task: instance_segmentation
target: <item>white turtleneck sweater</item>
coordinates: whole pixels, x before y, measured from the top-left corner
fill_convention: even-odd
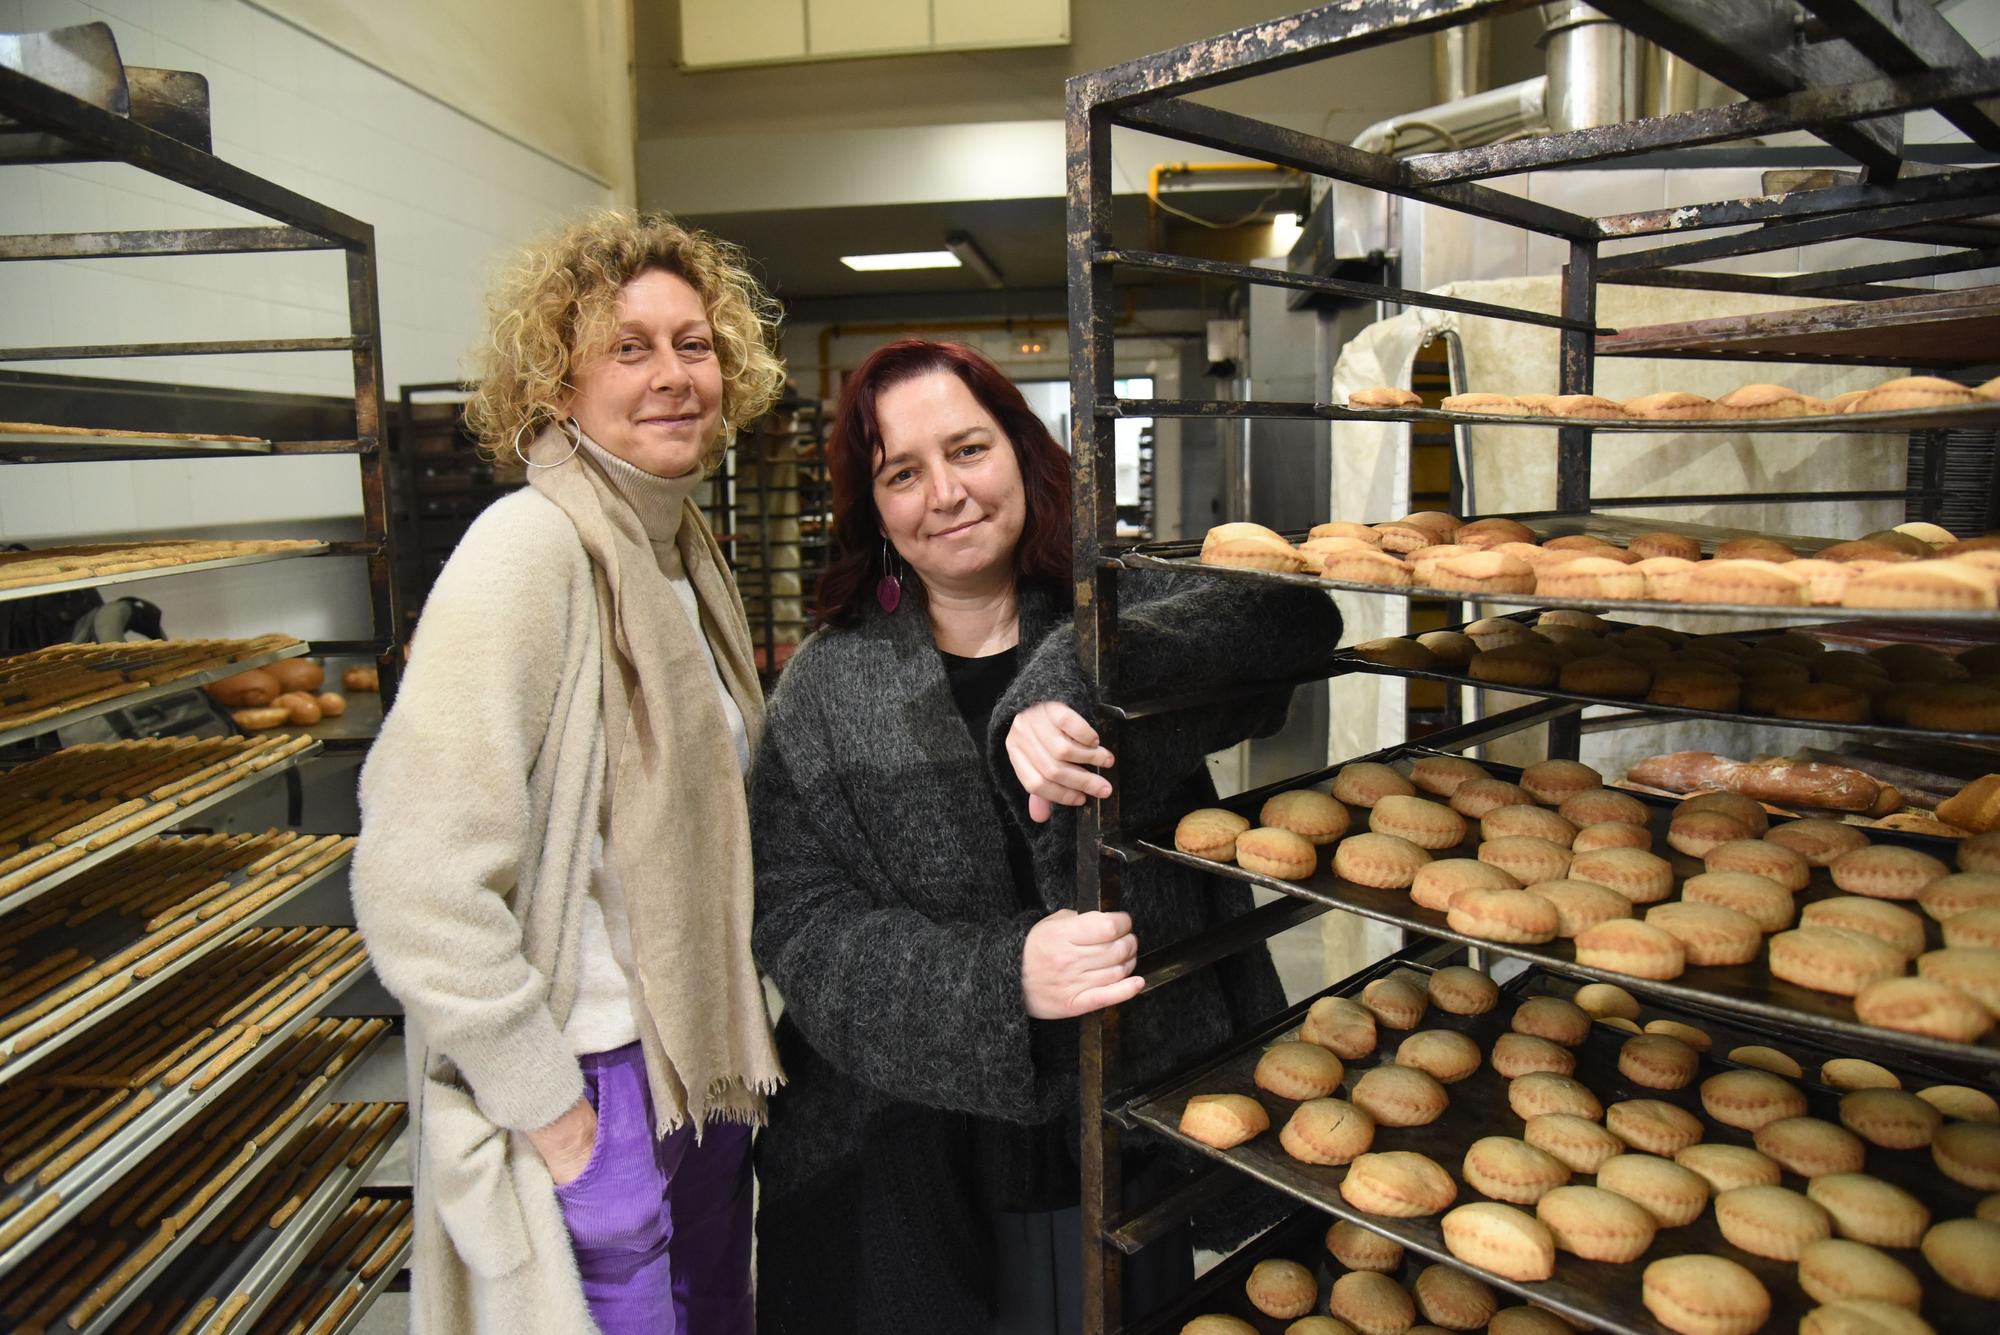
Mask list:
[[[593,851],[591,893],[583,908],[579,949],[579,988],[563,1034],[577,1055],[610,1051],[639,1040],[632,1008],[633,988],[620,961],[631,953],[626,923],[607,916],[603,904],[620,902],[610,879],[614,876],[606,842],[608,811],[602,811]],[[586,438],[582,445],[607,476],[617,494],[631,505],[650,541],[660,567],[699,634],[701,630],[698,596],[684,570],[676,542],[684,501],[701,482],[700,472],[668,479],[641,470]],[[747,731],[739,707],[730,695],[709,651],[706,655],[712,687],[716,690],[732,733],[741,772],[747,775],[750,759]]]

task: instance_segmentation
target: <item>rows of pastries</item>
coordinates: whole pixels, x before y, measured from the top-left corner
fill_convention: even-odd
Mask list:
[[[1497,688],[1551,689],[1612,700],[1632,700],[1676,708],[1831,724],[1872,724],[1934,731],[2000,733],[2000,645],[1983,645],[1954,654],[1918,644],[1895,643],[1862,652],[1834,649],[1813,635],[1796,632],[1691,634],[1668,627],[1599,618],[1592,613],[1560,608],[1544,611],[1533,622],[1517,617],[1482,618],[1461,628],[1367,641],[1351,648],[1354,656],[1379,666],[1452,675]]]
[[[1919,611],[1980,611],[2000,607],[2000,535],[1962,538],[1937,525],[1915,521],[1803,553],[1779,538],[1749,535],[1724,540],[1709,554],[1689,535],[1665,530],[1641,534],[1622,546],[1598,535],[1570,534],[1542,539],[1526,524],[1502,516],[1468,520],[1442,512],[1423,511],[1374,525],[1336,521],[1316,525],[1297,546],[1273,529],[1243,521],[1210,528],[1199,553],[1202,564],[1305,575],[1386,589],[1424,589],[1456,594],[1763,607],[1818,606]]]
[[[1173,845],[1184,853],[1287,882],[1302,882],[1327,868],[1340,883],[1405,894],[1410,919],[1504,947],[1568,942],[1578,966],[1663,983],[1698,968],[1710,984],[1756,988],[1768,978],[1849,1003],[1859,1024],[1957,1043],[1980,1042],[2000,1018],[2000,833],[1979,834],[1955,847],[1955,869],[1935,854],[1831,818],[1773,821],[1762,803],[1738,793],[1711,791],[1685,797],[1666,814],[1579,762],[1551,759],[1506,780],[1463,757],[1432,754],[1406,766],[1361,761],[1340,769],[1327,791],[1307,786],[1270,796],[1252,819],[1221,807],[1190,811],[1176,826]]]
[[[1715,399],[1685,391],[1658,391],[1622,401],[1591,394],[1508,393],[1475,390],[1445,397],[1439,407],[1448,412],[1555,418],[1582,421],[1716,422],[1739,421],[1753,423],[1851,413],[1914,412],[2000,402],[2000,377],[1973,388],[1940,377],[1916,376],[1895,378],[1864,390],[1848,391],[1826,401],[1783,385],[1763,383],[1744,384]],[[1349,394],[1348,406],[1359,409],[1392,410],[1421,408],[1423,400],[1411,390],[1378,384]]]
[[[1679,1335],[1749,1335],[1782,1314],[1810,1332],[1984,1330],[2000,1283],[2000,1103],[1972,1086],[1907,1078],[1877,1063],[1840,1056],[1814,1060],[1812,1070],[1778,1046],[1738,1043],[1724,1053],[1701,1024],[1654,1013],[1617,985],[1588,985],[1569,997],[1505,991],[1483,972],[1458,965],[1428,973],[1403,969],[1313,1001],[1297,1029],[1196,1079],[1178,1110],[1179,1133],[1214,1150],[1257,1157],[1346,1216],[1325,1237],[1335,1281],[1322,1292],[1310,1264],[1263,1263],[1247,1277],[1244,1296],[1261,1315],[1294,1321],[1287,1335],[1401,1335],[1420,1326],[1556,1335],[1570,1328],[1540,1308],[1506,1309],[1480,1273],[1519,1293],[1592,1308],[1629,1325],[1639,1309]],[[1458,1264],[1449,1280],[1426,1269],[1408,1289],[1387,1279],[1404,1266],[1403,1240],[1440,1244]],[[1183,1335],[1236,1335],[1254,1325],[1213,1313],[1187,1324]]]

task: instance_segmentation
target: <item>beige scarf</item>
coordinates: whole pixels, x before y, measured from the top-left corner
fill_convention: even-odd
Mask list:
[[[750,942],[753,893],[746,796],[732,734],[720,700],[711,688],[704,647],[655,557],[642,523],[594,461],[552,425],[529,448],[529,482],[569,516],[593,565],[604,637],[603,704],[607,750],[607,843],[621,900],[630,940],[635,1009],[661,1136],[691,1119],[698,1137],[707,1118],[762,1123],[765,1099],[783,1081]],[[765,710],[745,611],[706,519],[689,497],[674,542],[698,598],[708,652],[742,717],[754,753]]]

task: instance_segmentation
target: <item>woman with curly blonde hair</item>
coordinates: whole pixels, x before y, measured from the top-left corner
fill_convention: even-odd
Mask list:
[[[764,708],[743,607],[693,493],[733,432],[765,413],[782,387],[773,308],[733,248],[661,216],[606,213],[582,220],[527,248],[495,288],[470,421],[488,452],[519,454],[531,484],[482,513],[446,565],[425,605],[402,690],[361,775],[362,834],[351,873],[356,913],[381,980],[405,1005],[415,1163],[415,1329],[750,1335],[751,1129],[782,1078],[750,944],[752,888],[744,779]]]

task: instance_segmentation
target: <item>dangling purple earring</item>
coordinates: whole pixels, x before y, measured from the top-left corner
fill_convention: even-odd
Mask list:
[[[901,578],[889,572],[890,545],[885,537],[883,546],[882,573],[875,590],[877,603],[885,613],[894,613],[900,605],[903,592]]]

